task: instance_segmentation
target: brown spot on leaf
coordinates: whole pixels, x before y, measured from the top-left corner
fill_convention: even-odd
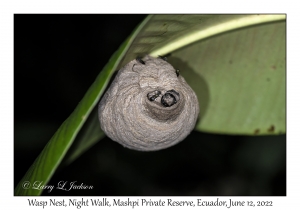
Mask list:
[[[270,67],[274,70],[277,68],[275,67],[277,66],[273,65]]]
[[[268,132],[274,132],[275,130],[275,126],[273,125],[272,124],[268,130]]]
[[[229,63],[232,64],[232,60],[229,60]]]
[[[261,129],[256,129],[254,132],[255,135],[259,134],[260,130]]]

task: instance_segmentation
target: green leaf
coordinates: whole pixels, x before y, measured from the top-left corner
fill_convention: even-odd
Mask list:
[[[201,17],[204,15],[200,15],[200,19],[199,16],[182,16],[182,20],[185,26],[190,26],[182,30],[169,40],[163,45],[159,47],[155,47],[151,54],[151,55],[156,56],[163,54],[167,54],[188,45],[192,43],[208,37],[211,37],[217,34],[240,28],[247,26],[259,24],[281,20],[285,19],[285,15],[212,15]],[[178,20],[177,15],[173,19]]]
[[[39,195],[42,191],[35,189],[31,186],[37,181],[42,182],[42,185],[46,185],[61,162],[87,118],[98,102],[117,66],[123,57],[129,46],[138,32],[149,19],[149,17],[142,22],[132,34],[120,47],[112,56],[107,64],[100,73],[83,98],[74,111],[64,123],[60,127],[48,143],[18,184],[15,190],[15,195]],[[32,185],[26,190],[26,182]]]
[[[266,24],[258,25],[229,32],[203,40],[173,52],[169,62],[181,70],[180,72],[197,94],[200,105],[200,119],[196,127],[197,130],[208,132],[231,134],[264,135],[285,133],[286,119],[286,91],[285,87],[286,75],[285,76],[286,58],[286,26],[285,21]]]
[[[92,112],[84,125],[78,134],[62,163],[62,165],[68,165],[79,157],[91,147],[95,145],[100,140],[105,137],[104,133],[101,129],[99,125],[98,113],[97,105]]]
[[[182,74],[195,91],[200,101],[200,110],[199,121],[195,129],[202,131],[218,133],[256,135],[285,133],[285,21],[286,15],[154,15],[140,32],[127,52],[123,61],[119,67],[123,66],[138,55],[149,54],[153,56],[172,54],[167,60],[176,68],[180,68]]]
[[[280,20],[284,20],[286,15],[154,15],[149,17],[149,21],[145,25],[140,31],[131,45],[123,60],[118,67],[119,68],[123,66],[138,56],[149,54],[153,56],[165,55],[199,40],[221,33],[243,27],[258,24]]]

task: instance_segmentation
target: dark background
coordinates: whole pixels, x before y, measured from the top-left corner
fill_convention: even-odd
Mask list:
[[[60,168],[54,175],[49,184],[56,186],[59,181],[77,181],[76,184],[94,185],[94,190],[73,190],[68,192],[60,190],[54,190],[50,193],[45,191],[43,195],[139,195],[191,195],[286,195],[286,135],[272,136],[235,136],[204,133],[194,131],[182,142],[170,148],[155,152],[140,152],[127,149],[107,138],[103,139],[79,158],[68,166]],[[14,188],[48,141],[66,118],[70,115],[111,56],[139,23],[144,19],[147,15],[28,15],[16,14],[14,18],[14,155]]]

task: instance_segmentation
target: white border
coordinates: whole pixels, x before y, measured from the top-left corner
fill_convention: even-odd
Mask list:
[[[8,1],[2,0],[0,4],[1,15],[0,22],[0,54],[1,61],[0,66],[1,114],[1,139],[0,152],[1,156],[0,160],[1,168],[1,206],[5,209],[32,209],[28,204],[27,198],[35,198],[39,200],[56,199],[74,199],[74,197],[13,197],[13,106],[13,14],[16,13],[147,13],[257,13],[287,13],[287,79],[287,127],[287,158],[288,162],[287,167],[287,197],[232,197],[236,200],[272,200],[276,205],[271,209],[299,209],[299,191],[300,187],[299,180],[299,150],[299,118],[300,106],[298,98],[299,94],[299,50],[299,14],[297,4],[293,5],[286,1],[263,1],[259,0],[243,2],[239,1],[171,1],[167,0],[137,1],[64,1],[60,0],[44,1],[40,0],[32,1]],[[184,200],[197,199],[196,197],[173,197],[172,199]],[[218,197],[198,197],[208,200],[213,200]],[[147,199],[156,199],[159,197],[144,197]],[[220,197],[220,199],[228,199],[231,197]],[[112,209],[123,209],[126,207],[120,207]],[[152,209],[150,206],[142,209]],[[208,209],[221,209],[211,207]],[[163,197],[164,200],[170,197]]]

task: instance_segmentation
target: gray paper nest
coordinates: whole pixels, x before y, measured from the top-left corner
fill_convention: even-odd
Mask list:
[[[128,148],[143,151],[152,151],[166,148],[176,144],[184,139],[194,128],[199,112],[199,106],[196,94],[186,82],[182,76],[177,76],[176,71],[165,59],[147,56],[142,59],[137,59],[132,61],[120,69],[114,80],[100,102],[99,107],[99,117],[101,128],[106,134],[110,138]]]

